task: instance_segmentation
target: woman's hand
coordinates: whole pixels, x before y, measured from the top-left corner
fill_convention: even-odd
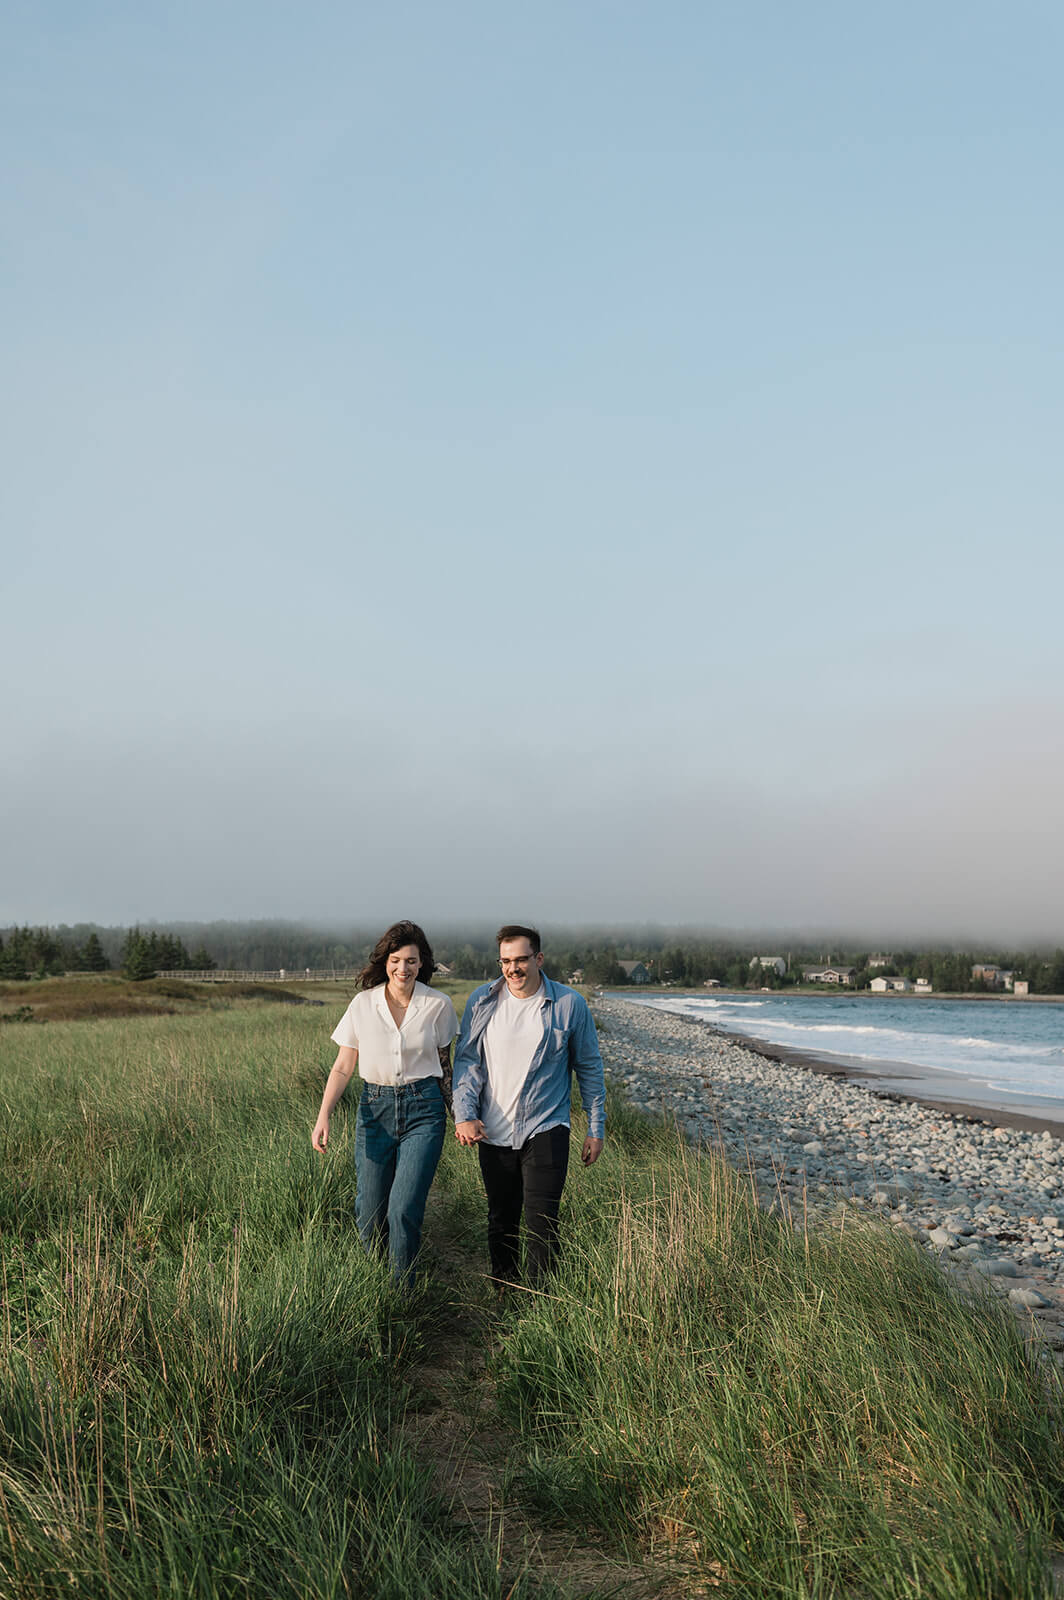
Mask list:
[[[341,1045],[327,1081],[317,1119],[312,1134],[312,1147],[324,1154],[328,1143],[330,1115],[342,1096],[357,1064],[358,1052],[356,1048]]]
[[[486,1132],[482,1120],[476,1119],[455,1124],[455,1136],[459,1143],[467,1146],[471,1146],[483,1141]]]

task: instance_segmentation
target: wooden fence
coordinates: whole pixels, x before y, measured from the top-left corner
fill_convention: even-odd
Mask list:
[[[316,969],[307,968],[258,971],[227,969],[195,970],[162,970],[157,972],[156,977],[206,983],[231,982],[321,982],[353,980],[360,969],[350,968],[338,968]]]

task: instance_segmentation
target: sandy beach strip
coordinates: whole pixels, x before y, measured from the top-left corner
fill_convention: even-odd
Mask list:
[[[1064,1125],[1054,1118],[939,1096],[937,1080],[954,1074],[915,1074],[931,1091],[919,1101],[901,1086],[915,1070],[899,1064],[897,1077],[846,1064],[819,1061],[800,1052],[727,1034],[702,1020],[600,995],[593,1003],[606,1069],[612,1081],[639,1110],[672,1120],[690,1141],[715,1148],[753,1177],[763,1202],[829,1211],[843,1204],[879,1214],[930,1250],[959,1281],[1002,1292],[1021,1316],[1039,1318],[1050,1346],[1064,1350]]]

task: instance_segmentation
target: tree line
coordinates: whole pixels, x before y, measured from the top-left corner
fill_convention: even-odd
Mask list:
[[[1047,951],[915,949],[895,951],[888,962],[869,965],[874,952],[837,946],[825,952],[823,946],[799,945],[773,952],[783,958],[787,969],[780,975],[773,964],[760,964],[767,947],[693,938],[667,943],[651,939],[610,939],[579,943],[561,938],[544,940],[545,968],[563,979],[579,974],[583,982],[599,986],[619,986],[630,981],[622,962],[638,962],[645,968],[651,982],[686,988],[701,987],[711,980],[728,989],[791,989],[804,985],[804,968],[830,965],[854,968],[853,988],[867,990],[874,977],[895,975],[928,980],[936,992],[989,992],[992,986],[971,976],[974,965],[993,964],[1027,981],[1033,994],[1064,994],[1064,948]],[[478,945],[468,941],[445,957],[457,977],[484,978],[497,972],[495,947],[487,941]]]
[[[138,980],[153,977],[160,970],[212,970],[216,964],[209,952],[202,946],[190,953],[181,939],[172,934],[153,930],[146,934],[137,927],[127,931],[117,951],[109,955],[97,930],[88,931],[82,942],[47,928],[15,927],[0,936],[0,979],[24,980],[76,973],[103,973],[119,968],[124,976]]]
[[[1028,981],[1032,994],[1064,994],[1064,951],[925,948],[895,949],[888,964],[869,965],[872,951],[844,946],[828,947],[797,938],[776,949],[771,936],[758,941],[645,928],[628,932],[605,929],[544,931],[545,970],[564,981],[577,974],[590,985],[615,986],[628,980],[621,962],[641,962],[652,982],[692,988],[713,980],[730,989],[785,989],[802,983],[802,968],[829,963],[855,968],[855,988],[866,988],[877,974],[927,979],[936,992],[964,992],[986,987],[972,977],[973,965],[990,962]],[[302,970],[308,968],[360,969],[381,929],[356,929],[343,934],[295,923],[221,923],[176,924],[169,928],[110,928],[95,924],[0,930],[0,978],[24,979],[74,972],[121,971],[129,977],[145,977],[162,970]],[[437,959],[458,978],[484,980],[499,972],[492,929],[429,931]],[[783,976],[757,960],[769,951],[787,963]]]

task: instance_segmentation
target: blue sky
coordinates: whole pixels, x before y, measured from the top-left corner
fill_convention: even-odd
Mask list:
[[[1054,5],[680,4],[229,5],[8,7],[0,52],[3,248],[4,605],[8,668],[0,921],[237,916],[607,919],[1064,938],[1061,466],[1061,11]]]

